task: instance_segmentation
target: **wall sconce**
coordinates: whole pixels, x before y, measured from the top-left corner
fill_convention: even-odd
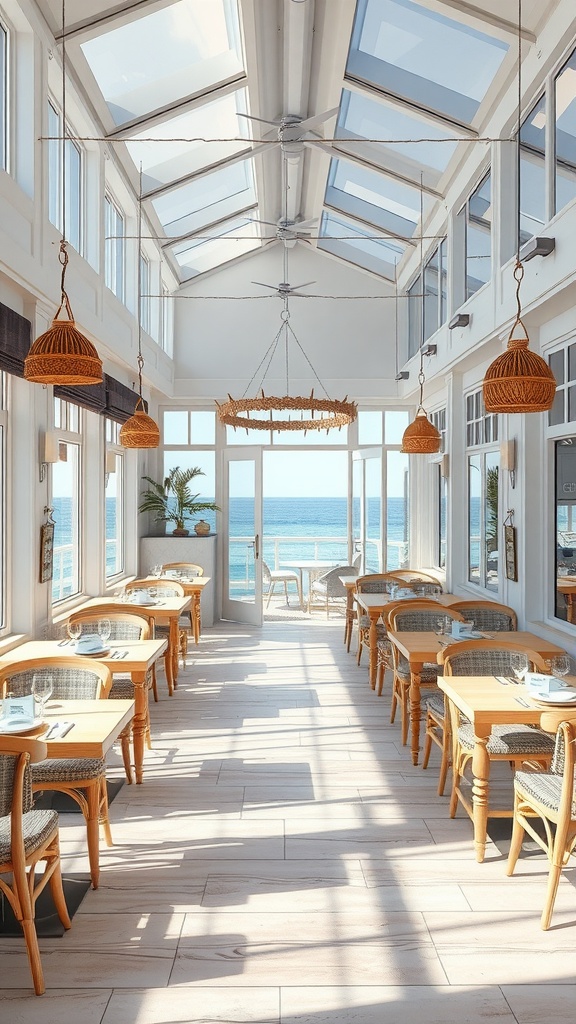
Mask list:
[[[405,380],[409,379],[409,371],[400,371],[395,377],[395,381],[398,381]]]
[[[429,357],[437,355],[437,345],[433,344],[430,344],[423,348],[422,353],[423,356],[427,356]]]
[[[502,470],[510,472],[510,483],[513,490],[515,488],[516,478],[516,441],[514,439],[506,441],[502,441],[500,445],[500,466]]]
[[[54,431],[47,431],[40,437],[39,444],[39,482],[41,483],[45,480],[47,471],[48,464],[52,464],[57,463],[60,459],[60,448],[58,434]]]
[[[448,327],[451,331],[456,328],[465,327],[469,326],[471,319],[471,314],[465,313],[457,313],[449,322]]]
[[[105,453],[105,484],[108,485],[110,474],[114,474],[116,471],[116,452],[112,449],[107,449]]]

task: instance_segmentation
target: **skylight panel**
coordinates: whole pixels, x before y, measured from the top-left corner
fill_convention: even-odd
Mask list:
[[[244,217],[234,219],[220,226],[211,239],[193,239],[174,247],[172,251],[180,268],[182,280],[187,281],[220,265],[261,247],[261,242],[256,224]]]
[[[225,160],[246,149],[249,141],[250,121],[238,115],[247,111],[245,89],[234,93],[145,129],[127,142],[127,148],[136,166],[142,166],[144,194],[199,171],[204,167]],[[236,139],[240,137],[247,140],[230,142],[210,141]],[[191,139],[198,141],[181,141]]]
[[[318,248],[390,280],[395,279],[395,267],[405,253],[406,245],[399,241],[371,235],[368,230],[361,228],[348,219],[340,217],[328,211],[324,211],[322,218],[317,246]]]
[[[465,124],[472,121],[508,50],[506,43],[409,0],[359,0],[347,70],[348,75],[359,78],[395,95]]]
[[[444,141],[453,138],[453,134],[420,118],[416,114],[399,109],[353,91],[344,90],[336,132],[336,136],[343,140],[359,140],[360,144],[350,147],[351,154],[366,155],[367,159],[385,167],[391,158],[403,157],[416,167],[425,166],[439,172],[444,172],[457,146],[457,141]],[[388,140],[395,140],[394,144],[388,147],[382,146]],[[379,141],[362,145],[362,139]],[[418,143],[417,139],[427,139]]]
[[[105,32],[81,44],[84,55],[102,93],[115,124],[119,126],[200,92],[243,71],[238,19],[237,0],[177,0],[179,1]]]
[[[167,235],[173,237],[192,233],[211,223],[232,215],[240,210],[256,203],[256,196],[251,161],[247,160],[220,169],[156,197],[152,203]]]
[[[325,200],[328,205],[336,208],[349,215],[371,223],[384,230],[402,236],[410,237],[414,234],[420,215],[420,195],[419,190],[394,179],[343,160],[332,160]]]

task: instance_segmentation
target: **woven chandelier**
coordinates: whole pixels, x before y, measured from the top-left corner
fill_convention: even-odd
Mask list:
[[[138,240],[137,263],[138,268],[137,281],[138,300],[137,311],[138,352],[137,363],[138,369],[139,391],[133,415],[122,425],[119,435],[119,443],[126,448],[139,449],[158,448],[160,443],[160,432],[157,424],[145,411],[142,393],[142,372],[144,364],[142,353],[141,296],[142,285],[141,260],[142,225],[142,167],[140,167],[140,183],[138,209]]]
[[[525,272],[520,258],[521,226],[521,200],[520,196],[521,156],[520,136],[522,107],[521,64],[522,0],[518,0],[517,116],[516,147],[517,212],[517,251],[513,274],[516,282],[516,295],[517,313],[510,332],[506,349],[489,366],[483,381],[483,394],[486,411],[492,413],[530,413],[548,411],[554,402],[556,390],[556,381],[550,368],[543,358],[529,349],[529,337],[522,319],[520,287]]]
[[[50,328],[34,341],[24,362],[24,376],[26,380],[43,384],[66,385],[87,385],[100,383],[103,379],[102,364],[95,347],[76,327],[69,299],[65,287],[65,276],[69,259],[67,251],[66,230],[66,69],[65,0],[62,0],[62,109],[61,162],[60,168],[62,237],[58,257],[62,267],[61,276],[61,301]],[[67,319],[58,319],[63,308],[66,312]]]
[[[419,404],[414,419],[405,430],[402,439],[401,452],[411,454],[433,454],[439,452],[441,445],[441,435],[435,426],[431,423],[423,406],[423,387],[425,379],[422,362],[422,348],[421,351],[421,361],[418,379],[420,390]]]

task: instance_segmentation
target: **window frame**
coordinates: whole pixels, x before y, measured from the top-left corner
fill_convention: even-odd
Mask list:
[[[83,446],[83,411],[79,406],[61,399],[53,398],[54,429],[58,438],[58,442],[77,448],[77,463],[74,483],[75,491],[73,495],[72,540],[69,545],[72,549],[73,560],[72,585],[77,588],[56,597],[55,577],[52,581],[51,598],[52,609],[61,606],[67,601],[77,598],[82,591],[83,563],[83,536],[84,532],[83,511],[83,473],[84,469]],[[54,466],[50,466],[50,505],[54,503]],[[55,541],[57,537],[58,520],[56,512]],[[56,544],[53,551],[56,555]],[[56,569],[56,559],[54,563]]]
[[[125,449],[120,445],[119,436],[121,425],[115,420],[105,417],[105,476],[104,499],[104,573],[106,586],[110,585],[115,579],[124,575],[126,566],[126,474]],[[114,518],[116,535],[112,539],[107,536],[108,517],[107,513],[108,485],[111,474],[116,477],[115,512]],[[108,545],[111,541],[115,543],[116,556],[114,570],[108,573]],[[115,466],[114,473],[109,469],[110,458],[114,458]]]
[[[0,11],[0,47],[2,59],[0,65],[0,169],[9,172],[10,168],[10,141],[11,119],[10,115],[11,97],[11,32]]]
[[[48,111],[48,135],[52,136],[50,121],[53,116],[58,138],[49,138],[47,150],[48,156],[47,176],[48,180],[48,197],[47,210],[49,220],[60,233],[66,236],[66,240],[80,255],[84,255],[84,198],[85,152],[76,140],[74,131],[67,120],[65,133],[67,137],[64,148],[65,170],[65,210],[62,209],[62,155],[63,149],[60,137],[63,133],[63,125],[62,110],[50,92],[47,97]],[[71,157],[73,151],[77,158],[77,173],[72,175]],[[74,181],[76,185],[73,203],[72,186]]]
[[[126,215],[107,187],[104,194],[104,284],[124,305],[126,298]]]
[[[465,394],[466,448],[466,481],[468,540],[466,579],[468,584],[493,594],[499,592],[502,579],[503,559],[500,554],[499,534],[499,504],[501,500],[499,422],[498,415],[485,412],[481,388]],[[472,534],[471,524],[473,517],[472,497],[478,497],[478,536]],[[478,495],[472,495],[472,469],[479,470]],[[496,503],[490,495],[490,473],[496,470]],[[478,545],[477,577],[474,573],[472,553],[473,537]],[[498,552],[496,570],[489,568],[490,553]],[[488,547],[492,541],[497,545],[489,552]],[[489,579],[489,574],[496,572],[495,580]],[[489,527],[492,531],[488,534]]]

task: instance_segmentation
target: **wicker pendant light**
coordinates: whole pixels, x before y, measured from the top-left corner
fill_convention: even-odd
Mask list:
[[[430,421],[423,406],[423,387],[425,378],[422,363],[422,348],[421,350],[421,364],[418,379],[420,387],[420,398],[418,408],[414,419],[405,430],[402,439],[401,452],[411,454],[433,454],[439,451],[441,446],[441,436],[438,430]]]
[[[62,1],[62,126],[60,175],[62,188],[62,237],[58,256],[62,267],[61,280],[61,301],[51,327],[33,343],[24,363],[24,378],[32,382],[59,385],[87,385],[100,383],[103,378],[102,363],[94,346],[76,327],[69,299],[65,289],[65,277],[68,260],[66,236],[66,66],[65,25],[65,0]],[[65,307],[68,319],[58,320],[59,315]]]
[[[520,288],[525,271],[520,259],[521,227],[521,201],[520,196],[521,152],[520,139],[522,106],[521,67],[522,19],[522,0],[518,0],[517,113],[516,154],[517,204],[517,249],[514,276],[516,283],[517,314],[508,339],[507,349],[492,362],[487,371],[483,383],[483,394],[486,411],[492,413],[531,413],[549,411],[554,401],[556,390],[556,381],[550,368],[543,358],[529,349],[529,337],[522,319]],[[519,327],[518,336],[514,336]]]
[[[138,248],[137,253],[138,267],[137,282],[138,300],[137,311],[138,355],[137,360],[139,384],[139,391],[134,413],[122,426],[119,435],[119,442],[124,448],[142,449],[159,447],[160,441],[160,432],[157,423],[144,411],[144,402],[142,396],[142,373],[144,362],[142,354],[141,303],[141,251],[142,229],[142,168],[140,165],[140,183],[138,209]]]
[[[520,284],[525,270],[519,260],[514,267],[514,274],[517,284],[517,314],[508,339],[507,349],[492,362],[486,373],[483,384],[484,403],[487,412],[496,413],[530,413],[550,410],[554,401],[556,390],[556,380],[549,366],[543,358],[529,349],[529,338],[521,316],[521,308],[519,296]],[[513,337],[518,328],[522,329],[517,337]]]

